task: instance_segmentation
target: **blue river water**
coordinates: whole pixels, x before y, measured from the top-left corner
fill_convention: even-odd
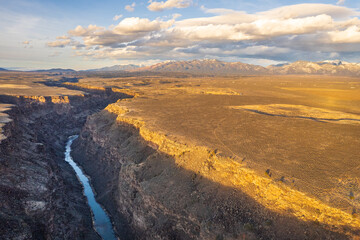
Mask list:
[[[71,143],[79,136],[75,135],[70,137],[69,137],[68,141],[66,145],[65,157],[65,161],[69,163],[76,172],[77,176],[84,188],[84,194],[87,199],[92,212],[94,225],[95,229],[102,238],[104,240],[116,240],[116,238],[113,229],[112,224],[108,216],[102,207],[96,202],[94,193],[88,178],[82,171],[79,167],[73,160],[70,154],[71,152]]]

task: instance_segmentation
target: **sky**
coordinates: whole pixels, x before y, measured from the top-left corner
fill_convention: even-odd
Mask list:
[[[215,0],[96,0],[0,0],[0,67],[21,70],[56,68],[70,68],[78,70],[97,68],[121,64],[137,64],[148,65],[169,60],[216,59],[229,62],[238,61],[266,66],[268,65],[301,60],[314,61],[337,59],[350,62],[360,62],[360,0],[354,0]]]

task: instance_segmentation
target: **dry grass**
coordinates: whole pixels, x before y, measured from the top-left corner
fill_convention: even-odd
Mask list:
[[[0,75],[0,95],[25,96],[50,96],[73,95],[79,95],[83,93],[80,91],[75,91],[60,87],[50,87],[43,84],[47,79],[52,78],[58,78],[62,76],[53,76],[49,77],[49,75],[44,73],[37,73],[15,72],[10,73],[6,72],[2,72]]]
[[[5,88],[20,89],[28,89],[32,87],[26,85],[12,84],[0,84],[0,88]]]
[[[335,111],[326,109],[310,107],[301,105],[279,104],[270,104],[268,105],[250,105],[234,106],[230,108],[235,109],[242,109],[261,114],[267,114],[277,116],[287,117],[302,118],[307,118],[313,120],[343,124],[360,124],[360,115],[347,113],[339,111]]]
[[[360,219],[353,215],[336,208],[331,207],[326,204],[290,187],[280,182],[276,182],[268,177],[262,177],[252,170],[245,167],[234,159],[217,155],[210,149],[206,147],[187,144],[170,139],[165,135],[152,130],[147,127],[143,120],[126,115],[129,111],[119,103],[107,106],[106,110],[110,112],[118,115],[117,120],[120,124],[124,123],[132,125],[138,129],[141,136],[146,140],[157,146],[159,150],[169,155],[174,157],[177,165],[185,169],[189,170],[215,182],[220,183],[225,186],[239,189],[243,191],[267,208],[283,214],[290,214],[305,221],[313,221],[330,226],[333,230],[345,226],[350,226],[356,229],[360,229]]]
[[[189,94],[197,94],[216,95],[241,95],[241,94],[237,92],[230,89],[222,88],[206,88],[186,87],[179,87],[175,89],[178,90],[182,90]]]
[[[338,182],[344,180],[353,183],[359,182],[360,170],[358,164],[360,157],[358,147],[360,143],[360,127],[355,121],[314,121],[305,118],[327,117],[334,119],[342,117],[357,119],[360,114],[360,103],[359,97],[360,82],[358,78],[314,76],[279,76],[247,77],[187,78],[143,77],[119,77],[107,79],[101,78],[84,78],[74,85],[84,84],[122,89],[136,94],[137,98],[122,103],[130,110],[126,116],[142,119],[150,129],[167,135],[182,142],[218,150],[222,155],[234,157],[234,162],[238,162],[262,176],[267,169],[271,169],[273,179],[283,179],[283,183],[290,187],[322,201],[326,204],[351,214],[354,208],[360,210],[360,191],[353,188],[353,184],[343,185]],[[270,109],[298,117],[277,117],[234,109],[230,106],[274,106]],[[348,198],[351,190],[354,194],[354,199]],[[206,94],[213,91],[220,94]]]

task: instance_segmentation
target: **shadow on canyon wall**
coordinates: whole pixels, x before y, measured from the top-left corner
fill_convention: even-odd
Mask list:
[[[89,117],[78,139],[74,142],[72,155],[75,161],[79,162],[87,174],[91,177],[97,196],[98,201],[106,207],[114,223],[117,233],[121,239],[152,239],[156,238],[173,239],[339,239],[349,239],[345,233],[360,235],[359,229],[343,226],[339,229],[316,222],[305,222],[289,215],[285,215],[269,210],[240,190],[225,186],[200,176],[196,173],[179,167],[173,157],[159,151],[153,146],[142,138],[136,128],[130,125],[116,122],[116,116],[105,110]]]

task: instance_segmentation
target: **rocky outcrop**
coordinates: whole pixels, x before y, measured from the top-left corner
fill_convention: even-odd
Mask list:
[[[64,147],[68,137],[79,133],[88,115],[100,110],[119,97],[103,92],[103,94],[55,97],[36,96],[32,97],[0,96],[1,102],[14,104],[13,109],[7,113],[13,121],[4,126],[3,133],[7,138],[0,143],[0,239],[101,239],[93,228],[91,215],[89,207],[83,194],[83,190],[73,170],[64,160]]]
[[[195,150],[190,146],[177,143],[169,143],[165,135],[158,135],[153,132],[144,130],[140,122],[134,121],[124,121],[118,116],[124,113],[124,109],[108,106],[106,110],[89,117],[78,139],[74,142],[72,153],[75,161],[79,162],[91,179],[97,193],[97,198],[108,210],[114,222],[117,232],[121,239],[278,239],[346,239],[360,233],[356,228],[344,229],[332,228],[318,221],[304,221],[290,214],[291,208],[288,213],[272,210],[248,194],[259,192],[258,180],[267,182],[270,190],[275,189],[277,185],[272,185],[271,180],[253,179],[253,183],[248,184],[246,191],[223,184],[219,179],[228,177],[229,168],[234,172],[238,171],[229,165],[226,170],[216,171],[221,165],[221,158],[217,159],[217,151],[208,151],[200,147]],[[300,207],[297,211],[309,212],[305,201],[304,210]],[[349,221],[353,221],[351,216],[346,215]],[[282,199],[280,188],[279,195],[275,195]],[[314,212],[315,216],[322,214]],[[296,192],[287,192],[291,194]]]

